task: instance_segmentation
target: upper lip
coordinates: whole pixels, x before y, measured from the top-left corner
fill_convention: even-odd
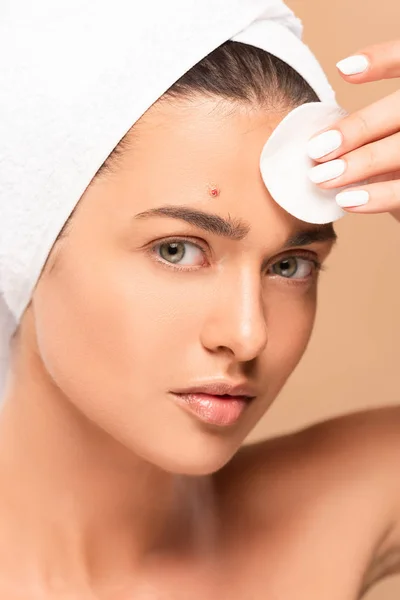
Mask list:
[[[184,389],[173,390],[173,393],[182,394],[201,393],[211,395],[229,395],[235,397],[240,397],[253,398],[257,395],[254,387],[247,383],[237,383],[226,381],[221,381],[217,382],[207,382],[197,385],[188,387]]]

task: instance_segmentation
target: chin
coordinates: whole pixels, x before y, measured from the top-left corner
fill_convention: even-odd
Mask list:
[[[231,460],[242,445],[244,436],[240,436],[240,441],[227,438],[222,438],[214,433],[214,437],[207,435],[203,435],[191,436],[190,442],[185,442],[183,435],[178,446],[177,439],[174,445],[164,449],[160,444],[152,449],[153,450],[141,456],[154,465],[167,472],[179,475],[196,476],[204,476],[211,475],[224,467]]]
[[[214,460],[190,460],[190,457],[186,457],[185,461],[170,461],[159,466],[164,470],[172,474],[197,477],[202,476],[210,476],[217,472],[225,466],[232,459],[233,455],[228,456],[230,457],[224,457],[223,460],[215,458]]]

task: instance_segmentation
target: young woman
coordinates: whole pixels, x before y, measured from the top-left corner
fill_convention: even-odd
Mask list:
[[[260,178],[258,162],[266,138],[293,107],[318,98],[297,72],[262,50],[228,41],[185,74],[136,124],[91,183],[53,247],[17,333],[13,349],[12,374],[0,418],[0,598],[74,598],[208,600],[225,598],[354,600],[375,581],[398,568],[397,551],[400,541],[400,486],[398,480],[400,411],[388,409],[344,417],[289,435],[239,449],[245,438],[269,407],[305,351],[314,321],[319,271],[336,239],[332,226],[307,225],[290,216],[273,202]],[[353,206],[369,196],[370,202],[354,210],[365,212],[399,211],[400,182],[390,180],[398,167],[398,96],[393,96],[338,123],[342,145],[329,154],[323,142],[321,164],[344,159],[345,173],[322,187],[339,186],[383,174],[388,181],[370,184],[350,202]],[[400,43],[362,51],[370,62],[366,73],[347,77],[357,83],[400,74]]]

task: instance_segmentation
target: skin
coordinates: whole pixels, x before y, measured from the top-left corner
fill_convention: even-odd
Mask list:
[[[258,161],[264,143],[285,112],[273,113],[260,107],[237,107],[218,100],[201,98],[175,106],[163,103],[150,110],[136,128],[138,137],[116,176],[100,179],[87,189],[78,206],[69,234],[53,249],[20,326],[13,350],[12,381],[0,419],[0,596],[10,598],[164,598],[194,600],[201,598],[282,598],[338,600],[356,599],[369,585],[397,569],[396,550],[399,545],[400,492],[398,478],[400,410],[382,409],[335,419],[286,436],[241,448],[243,441],[274,400],[306,349],[315,317],[318,274],[313,262],[324,263],[334,240],[311,241],[317,229],[294,219],[273,202],[260,177]],[[220,378],[249,381],[256,389],[256,398],[233,427],[221,429],[203,423],[176,404],[169,391]],[[134,217],[162,205],[192,208],[244,223],[248,233],[233,241],[170,216]],[[155,245],[177,237],[187,239],[190,262],[178,271],[157,254]],[[290,257],[298,257],[296,276],[288,277],[275,268]],[[307,229],[310,243],[287,248],[287,239]],[[221,190],[218,196],[209,193],[214,186]]]

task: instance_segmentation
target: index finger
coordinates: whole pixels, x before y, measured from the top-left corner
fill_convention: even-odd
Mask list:
[[[393,78],[400,77],[400,39],[369,46],[356,52],[351,56],[339,61],[336,65],[341,75],[347,82],[358,84]]]

